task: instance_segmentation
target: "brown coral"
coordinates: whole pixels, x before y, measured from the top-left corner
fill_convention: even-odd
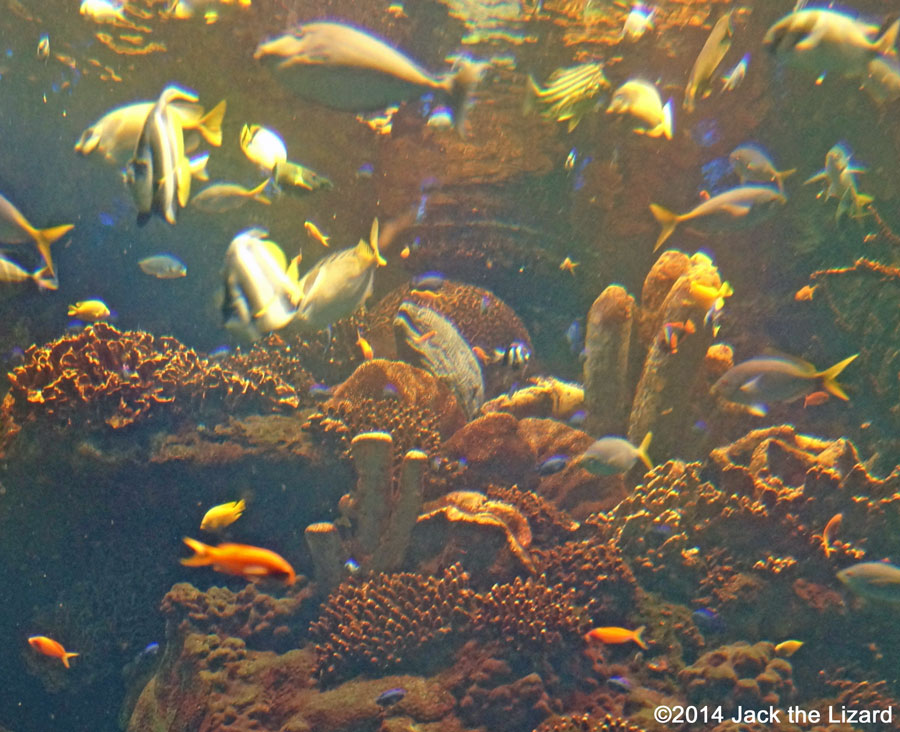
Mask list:
[[[490,485],[485,492],[489,499],[512,505],[525,517],[532,531],[534,544],[539,545],[548,545],[559,541],[568,537],[579,528],[579,523],[539,495],[531,491],[521,489],[516,486],[508,487]]]
[[[631,723],[624,719],[606,714],[602,716],[591,714],[583,714],[579,715],[570,715],[550,718],[537,727],[533,732],[645,732],[643,728]]]

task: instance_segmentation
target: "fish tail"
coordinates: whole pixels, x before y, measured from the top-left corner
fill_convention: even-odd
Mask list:
[[[373,221],[370,231],[369,247],[376,261],[378,266],[385,266],[387,263],[380,252],[379,245],[379,224],[377,216]]]
[[[186,566],[206,566],[213,562],[209,551],[214,548],[203,543],[185,536],[183,541],[189,548],[195,552],[194,556],[180,559],[180,563]]]
[[[845,401],[850,400],[841,385],[835,380],[847,366],[860,355],[857,353],[841,361],[817,375],[822,378],[824,389],[831,394]]]
[[[269,178],[267,178],[257,186],[249,191],[248,195],[256,201],[268,205],[271,203],[270,199],[266,196],[263,193],[269,181]]]
[[[792,175],[798,171],[794,168],[783,171],[777,171],[774,176],[780,193],[784,193],[784,179]]]
[[[237,516],[241,515],[244,511],[246,507],[246,503],[244,499],[241,499],[236,502],[234,507],[234,511]]]
[[[32,279],[41,291],[53,291],[58,290],[59,284],[58,279],[55,275],[48,278],[43,276],[47,271],[47,267],[43,267],[31,274]]]
[[[222,100],[199,120],[197,128],[202,136],[210,145],[218,147],[222,145],[222,124],[226,110],[227,103],[226,100]]]
[[[50,251],[50,245],[62,237],[75,227],[69,224],[42,229],[35,229],[32,235],[34,239],[36,246],[44,262],[46,271],[50,274],[51,277],[55,277],[55,272]]]
[[[654,251],[658,250],[667,239],[671,236],[680,220],[679,216],[665,208],[656,204],[650,204],[650,208],[651,212],[662,228],[653,250]]]
[[[66,669],[70,668],[69,658],[77,657],[80,653],[72,652],[65,652],[61,658],[63,664]]]
[[[190,197],[190,191],[193,173],[190,160],[186,157],[182,157],[178,164],[176,176],[176,189],[178,205],[184,208],[187,204]]]
[[[646,642],[643,638],[643,634],[646,629],[646,625],[642,625],[634,631],[634,641],[644,650],[648,650],[649,648]]]
[[[209,158],[209,153],[205,153],[191,158],[189,161],[191,177],[203,182],[209,181],[209,175],[207,169],[207,165]]]
[[[645,465],[648,470],[652,470],[654,466],[647,452],[652,438],[652,432],[648,431],[637,449],[638,456]]]
[[[481,80],[483,69],[483,64],[475,62],[469,59],[461,58],[457,64],[457,68],[449,78],[449,94],[454,122],[457,130],[461,137],[464,136],[464,129],[469,101],[469,95]]]
[[[670,99],[663,108],[663,120],[659,128],[660,132],[669,140],[672,140],[674,126],[673,117],[673,109],[672,100]]]
[[[528,74],[526,82],[526,86],[522,109],[522,115],[530,115],[534,110],[541,91],[539,86],[531,74]]]
[[[823,169],[809,178],[805,182],[804,180],[804,185],[823,180],[827,180],[827,172]]]
[[[875,42],[875,50],[880,55],[895,57],[897,54],[895,45],[900,27],[900,19],[896,19]]]

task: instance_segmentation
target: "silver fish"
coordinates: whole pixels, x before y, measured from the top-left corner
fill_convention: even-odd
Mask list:
[[[769,186],[749,185],[735,188],[719,194],[705,201],[686,213],[676,214],[656,204],[650,204],[651,211],[661,226],[661,232],[654,247],[654,252],[668,239],[680,222],[691,221],[693,226],[713,231],[725,231],[754,225],[774,214],[775,204],[782,205],[786,203],[786,197],[775,188]]]
[[[729,154],[729,161],[734,172],[739,178],[742,184],[749,182],[771,184],[777,185],[779,191],[783,193],[784,189],[783,179],[795,173],[797,169],[791,169],[783,171],[778,171],[766,152],[755,144],[745,144],[737,147]]]
[[[621,474],[629,471],[638,460],[642,461],[648,470],[652,470],[653,465],[647,453],[652,436],[652,432],[648,432],[638,448],[624,438],[612,436],[605,437],[596,441],[583,453],[575,459],[575,464],[594,475],[605,476]]]
[[[838,198],[839,202],[836,212],[835,221],[839,220],[847,212],[852,218],[859,218],[866,215],[866,206],[874,200],[872,196],[859,193],[856,180],[856,174],[865,172],[865,169],[851,165],[851,154],[842,144],[835,144],[826,154],[825,167],[807,180],[804,184],[822,181],[826,183],[826,187],[819,193],[819,197],[825,196],[826,200],[832,197]]]
[[[244,205],[247,201],[252,200],[267,205],[271,203],[270,199],[263,194],[268,182],[268,177],[252,190],[235,183],[215,183],[198,192],[191,201],[191,205],[203,211],[210,213],[220,213],[236,209]]]
[[[187,273],[187,269],[183,262],[171,255],[167,254],[161,254],[147,257],[139,260],[138,264],[142,271],[147,274],[162,279],[172,279],[185,277]]]
[[[382,40],[362,30],[336,22],[314,22],[300,25],[290,32],[258,45],[253,57],[271,62],[284,80],[300,96],[336,109],[358,112],[379,110],[393,104],[418,98],[428,92],[434,93],[439,101],[451,107],[457,129],[462,130],[469,93],[480,80],[483,65],[463,59],[450,74],[432,75],[414,61]]]
[[[709,95],[709,85],[717,68],[730,48],[734,31],[731,21],[732,11],[728,11],[725,15],[721,16],[713,27],[691,70],[682,107],[690,113],[694,112],[696,97]]]
[[[256,340],[266,333],[283,328],[293,321],[297,314],[296,306],[300,299],[299,286],[286,273],[287,266],[284,254],[275,243],[267,239],[267,231],[259,229],[251,229],[239,233],[231,242],[225,255],[225,300],[222,307],[226,328],[239,337]]]
[[[896,56],[895,42],[900,28],[900,20],[895,20],[880,36],[878,26],[863,22],[837,10],[821,8],[809,8],[792,12],[770,27],[764,37],[763,44],[775,55],[784,58],[791,64],[815,73],[833,72],[848,76],[865,76],[868,62],[879,56]]]
[[[896,603],[900,603],[900,567],[884,562],[862,562],[843,569],[837,573],[837,578],[854,593],[866,598]]]
[[[788,402],[821,389],[843,400],[849,399],[836,378],[859,354],[855,354],[822,371],[818,371],[811,363],[799,358],[784,356],[766,356],[754,358],[736,365],[723,374],[711,388],[711,392],[727,401],[747,406],[750,412],[758,416],[763,416],[767,413],[769,404],[773,402]]]

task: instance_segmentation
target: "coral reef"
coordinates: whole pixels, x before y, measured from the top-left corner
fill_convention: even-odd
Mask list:
[[[645,732],[643,728],[631,723],[624,719],[606,714],[602,716],[590,714],[571,715],[549,718],[536,728],[533,732]]]
[[[488,499],[508,504],[516,508],[525,519],[531,530],[533,543],[538,546],[548,545],[561,542],[578,530],[580,524],[541,496],[531,491],[520,489],[516,486],[506,487],[489,485],[485,492]]]

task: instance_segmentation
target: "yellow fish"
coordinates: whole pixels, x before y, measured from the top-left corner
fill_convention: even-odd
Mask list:
[[[50,252],[50,245],[70,231],[74,226],[69,224],[42,229],[38,229],[31,225],[25,217],[10,201],[0,194],[0,241],[4,244],[18,244],[30,241],[34,243],[44,262],[46,271],[51,278],[55,277],[55,271]]]
[[[242,514],[245,509],[245,501],[242,499],[235,502],[228,502],[212,507],[205,513],[200,526],[201,530],[210,531],[218,531],[234,523]]]
[[[800,649],[804,644],[804,642],[795,640],[788,640],[775,645],[775,651],[778,656],[785,657],[790,657]]]
[[[323,234],[316,224],[309,220],[306,220],[304,224],[305,229],[310,236],[320,242],[323,246],[328,247],[329,237]]]
[[[90,300],[86,301],[80,301],[68,307],[67,315],[81,320],[90,321],[97,321],[105,319],[110,315],[110,311],[104,302],[100,300]]]

